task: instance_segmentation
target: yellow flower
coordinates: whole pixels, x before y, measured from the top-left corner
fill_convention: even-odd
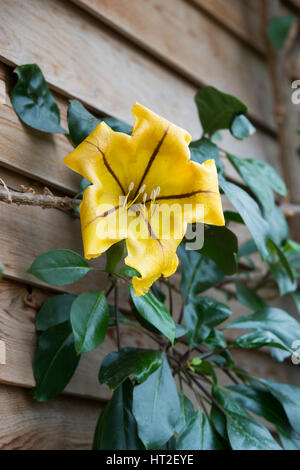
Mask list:
[[[188,222],[203,222],[216,225],[225,225],[218,185],[217,173],[214,160],[210,160],[201,165],[190,160],[189,145],[191,138],[188,132],[172,124],[136,102],[132,112],[135,118],[134,128],[131,136],[113,131],[105,122],[101,122],[91,134],[73,151],[64,159],[64,163],[73,170],[79,173],[93,184],[85,190],[80,210],[84,250],[86,259],[97,257],[118,241],[126,239],[127,251],[126,264],[134,268],[140,273],[140,277],[133,277],[133,284],[136,295],[143,295],[161,275],[168,277],[176,271],[179,262],[175,251],[184,236]]]

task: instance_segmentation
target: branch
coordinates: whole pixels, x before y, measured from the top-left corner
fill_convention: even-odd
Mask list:
[[[0,201],[11,204],[12,203],[19,205],[39,206],[43,208],[49,208],[66,209],[71,210],[75,206],[79,205],[83,201],[76,199],[72,199],[66,196],[62,197],[55,196],[48,194],[34,194],[30,192],[19,192],[10,190],[4,187],[0,187]]]

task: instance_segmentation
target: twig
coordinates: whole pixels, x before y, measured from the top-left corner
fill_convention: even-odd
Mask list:
[[[68,197],[67,196],[61,197],[43,194],[33,194],[29,192],[24,192],[9,191],[4,182],[2,183],[4,187],[3,190],[0,186],[0,201],[11,204],[12,203],[19,205],[39,206],[39,207],[51,209],[51,208],[66,209],[70,210],[75,206],[77,206],[83,201],[75,199],[75,200]]]
[[[198,387],[202,392],[219,410],[221,412],[224,414],[226,413],[224,411],[214,397],[206,390],[198,380],[194,378],[192,374],[188,371],[186,371],[186,373],[190,378]]]

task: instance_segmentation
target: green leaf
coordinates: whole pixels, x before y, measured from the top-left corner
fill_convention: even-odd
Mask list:
[[[212,259],[225,275],[233,275],[237,270],[237,263],[238,241],[234,233],[225,227],[212,226],[205,230],[204,237],[204,244],[199,253],[208,257],[208,258]]]
[[[232,135],[236,138],[240,140],[242,140],[253,135],[256,131],[256,129],[248,119],[245,115],[241,114],[241,115],[236,116],[233,121],[230,130]]]
[[[195,99],[198,110],[200,120],[205,134],[211,134],[222,129],[229,129],[235,117],[240,114],[245,114],[247,111],[247,107],[238,99],[228,94],[222,92],[213,87],[207,86],[201,88],[196,95]]]
[[[300,336],[300,324],[296,320],[283,310],[276,308],[267,307],[249,316],[242,316],[226,325],[225,328],[232,328],[256,330],[264,332],[269,332],[276,336],[286,347],[288,351],[291,347],[294,341],[299,340]]]
[[[239,158],[231,154],[227,153],[226,155],[229,160],[246,184],[251,190],[266,210],[266,211],[271,212],[273,208],[274,204],[274,199],[273,192],[265,175],[259,171],[259,167],[257,167],[255,160],[251,159],[245,159]]]
[[[47,298],[40,309],[36,317],[36,331],[44,331],[52,327],[65,322],[69,320],[70,318],[71,305],[76,298],[76,296],[71,294],[62,294]]]
[[[213,404],[211,408],[211,412],[210,416],[211,420],[214,425],[215,428],[218,433],[222,438],[224,442],[228,442],[228,439],[226,425],[226,421],[225,414],[221,412],[217,406]]]
[[[266,305],[266,304],[262,298],[258,296],[258,294],[244,283],[236,282],[235,284],[237,297],[238,301],[247,307],[254,311],[257,311],[262,309],[267,306]]]
[[[185,427],[179,434],[176,440],[176,450],[219,450],[224,449],[218,436],[213,429],[208,419],[204,413],[200,409],[198,411]]]
[[[82,178],[78,189],[78,195],[83,195],[83,194],[85,190],[88,186],[92,185],[93,184],[86,179],[87,178]]]
[[[292,293],[292,296],[294,300],[299,314],[300,314],[300,291],[299,291]]]
[[[285,255],[283,251],[271,240],[269,240],[269,244],[270,252],[272,255],[272,260],[269,264],[270,269],[278,285],[281,296],[293,292],[297,290],[297,282],[294,278],[293,272]]]
[[[138,383],[143,382],[156,370],[161,366],[162,362],[161,352],[159,351],[127,347],[118,352],[111,352],[103,361],[99,373],[99,383],[105,383],[112,389],[119,387],[125,380],[131,376],[134,376]]]
[[[208,337],[205,339],[204,344],[212,351],[218,351],[227,347],[227,342],[225,337],[223,333],[219,330],[213,329]],[[226,365],[228,368],[235,364],[231,355],[228,350],[222,352],[211,357],[211,360],[218,363],[222,366]],[[204,357],[205,359],[205,354]]]
[[[93,446],[93,450],[143,450],[144,447],[137,434],[137,427],[135,419],[132,413],[132,403],[133,387],[130,381],[126,380],[114,393],[112,398],[108,403],[99,418],[95,432]]]
[[[71,100],[69,106],[67,115],[69,131],[71,139],[74,145],[77,146],[101,123],[101,119],[97,118],[90,113],[79,101],[75,100]]]
[[[270,392],[261,387],[252,387],[244,385],[235,385],[235,386],[226,387],[230,392],[232,396],[239,404],[255,414],[274,424],[280,437],[282,443],[285,449],[290,450],[300,450],[300,435],[293,431],[287,419],[286,415],[282,406],[276,398],[272,396]]]
[[[11,93],[11,101],[15,111],[19,118],[27,125],[43,132],[56,133],[61,133],[65,134],[67,132],[60,126],[60,114],[59,109],[49,89],[42,72],[36,64],[27,64],[17,67],[15,70],[18,80]]]
[[[284,46],[289,34],[291,28],[293,24],[296,19],[294,15],[288,14],[287,15],[277,16],[272,18],[269,22],[267,30],[268,38],[271,43],[277,50],[281,50]]]
[[[287,222],[284,216],[279,208],[275,204],[271,212],[264,211],[263,216],[264,219],[267,223],[269,227],[268,231],[269,233],[269,238],[275,243],[279,246],[286,242],[288,238],[289,234],[289,230]]]
[[[190,368],[192,371],[196,371],[201,374],[204,375],[208,375],[212,377],[214,383],[218,382],[217,381],[217,377],[216,374],[212,365],[208,360],[204,360],[199,357],[195,357],[190,363]]]
[[[46,401],[56,396],[61,393],[69,382],[73,375],[79,362],[79,358],[76,354],[71,326],[69,321],[63,323],[50,328],[43,332],[39,338],[37,356],[33,366],[34,375],[36,380],[36,388],[31,392],[35,400],[42,402]]]
[[[87,292],[77,297],[73,303],[71,309],[71,321],[75,342],[75,347],[78,354],[86,353],[98,347],[103,341],[105,337],[108,325],[109,317],[109,311],[107,302],[104,292]]]
[[[123,132],[129,134],[131,133],[131,127],[124,123],[113,118],[107,117],[101,118],[97,118],[86,109],[79,101],[75,100],[71,100],[70,105],[68,109],[68,123],[71,139],[75,146],[79,145],[86,137],[88,137],[101,121],[105,121],[113,130],[119,132]]]
[[[224,173],[225,170],[223,162],[221,160],[218,147],[212,141],[204,137],[199,140],[191,142],[190,146],[189,146],[191,154],[191,160],[201,164],[208,160],[213,159],[215,160],[216,167],[218,172]]]
[[[283,250],[286,257],[290,265],[293,272],[293,274],[295,278],[299,278],[300,276],[300,244],[291,240],[287,240],[289,241],[284,245]]]
[[[229,210],[225,211],[224,212],[224,216],[225,220],[227,223],[230,222],[236,223],[244,225],[245,224],[239,213],[232,211],[227,211]]]
[[[182,273],[181,284],[181,288],[182,296],[186,303],[193,300],[196,295],[203,292],[218,283],[224,276],[223,272],[219,269],[214,261],[192,250],[186,250],[184,244],[180,244],[177,251],[180,260]]]
[[[267,331],[263,331],[259,330],[249,333],[247,333],[241,336],[234,340],[232,344],[233,347],[239,347],[245,349],[258,349],[262,347],[267,346],[281,349],[287,351],[292,354],[293,350],[284,343],[274,333]]]
[[[269,234],[269,227],[266,221],[262,217],[258,205],[245,191],[236,185],[225,181],[224,179],[220,179],[220,185],[231,203],[238,211],[248,228],[263,259],[268,258],[269,254],[267,245],[267,241]]]
[[[298,433],[300,433],[300,388],[290,385],[285,384],[281,384],[269,381],[260,379],[261,382],[266,386],[269,391],[282,405],[284,409],[290,423],[294,430]]]
[[[140,274],[136,269],[129,266],[123,266],[120,271],[119,274],[125,276],[131,277],[136,276],[140,277]]]
[[[125,240],[121,240],[115,244],[110,247],[106,252],[107,261],[106,264],[106,271],[110,274],[114,274],[118,265],[124,257],[126,253],[126,247]]]
[[[70,250],[64,249],[59,249],[55,250],[50,250],[37,257],[27,272],[32,274],[41,280],[50,284],[59,286],[73,283],[79,280],[89,272],[91,268],[88,262],[80,255]]]
[[[264,176],[266,183],[277,193],[283,196],[287,196],[287,188],[283,180],[276,170],[268,163],[261,160],[255,159],[249,159],[254,165],[259,173]]]
[[[142,296],[136,296],[133,288],[131,285],[130,290],[131,297],[135,307],[141,316],[148,322],[156,328],[173,343],[175,338],[176,330],[176,326],[169,312],[165,306],[150,292]]]
[[[215,397],[226,413],[226,422],[228,437],[233,450],[280,450],[280,447],[273,438],[267,429],[256,421],[236,402],[231,399],[223,392],[214,385],[213,392]]]
[[[180,422],[180,426],[178,427],[178,431],[179,431],[186,427],[190,420],[194,417],[195,413],[194,407],[190,400],[182,393],[179,393],[180,406],[181,410],[181,416],[182,418]]]
[[[163,363],[159,369],[149,376],[147,380],[134,388],[133,397],[133,413],[137,422],[138,430],[138,435],[143,442],[147,449],[158,449],[166,443],[172,436],[176,430],[181,415],[179,398],[171,371],[168,364],[167,358],[163,355]]]
[[[157,283],[153,283],[155,284],[152,284],[151,289],[152,293],[157,297],[160,302],[164,303],[166,298],[166,296],[164,292],[159,288]]]
[[[197,297],[184,308],[184,319],[185,325],[188,331],[188,339],[190,346],[194,347],[198,345],[209,336],[211,329],[229,318],[231,314],[231,309],[227,306],[210,297]]]

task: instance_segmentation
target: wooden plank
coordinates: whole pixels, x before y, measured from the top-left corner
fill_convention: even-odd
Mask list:
[[[264,52],[265,48],[261,30],[259,4],[259,0],[208,0],[188,0],[203,9],[249,44],[257,48],[260,52]]]
[[[65,167],[61,160],[71,150],[71,146],[65,137],[58,135],[48,135],[24,126],[19,120],[10,103],[9,97],[5,96],[5,104],[0,105],[0,164],[12,170],[41,182],[51,187],[57,188],[68,194],[76,194],[79,183],[81,177]],[[260,158],[278,166],[279,165],[277,156],[278,152],[276,141],[269,135],[258,130],[253,137],[242,142],[232,138],[228,132],[223,132],[223,139],[222,146],[232,153],[243,156]],[[0,87],[7,90],[12,79],[12,71],[0,63]],[[67,128],[66,117],[68,102],[57,94],[56,97],[60,108],[63,125]],[[228,169],[230,174],[235,173],[229,164]]]
[[[151,58],[143,54],[133,45],[123,40],[90,15],[86,14],[66,1],[40,0],[28,0],[25,7],[17,0],[3,0],[0,5],[1,16],[6,18],[0,33],[0,55],[9,65],[37,62],[43,70],[49,83],[69,96],[74,96],[107,113],[128,121],[133,103],[139,101],[167,118],[197,134],[199,127],[195,109],[187,104],[192,102],[196,88]],[[140,27],[140,41],[149,44],[161,58],[169,57],[169,62],[184,70],[197,83],[209,83],[238,96],[248,104],[251,111],[259,121],[272,127],[272,104],[266,67],[263,61],[253,52],[241,46],[227,33],[199,14],[191,7],[184,12],[184,16],[177,16],[182,10],[180,0],[160,3],[163,12],[152,9],[152,0],[147,2],[134,2],[137,8],[142,8],[143,18],[147,18]],[[134,15],[136,24],[141,19],[141,15]],[[164,31],[163,41],[159,40]],[[215,40],[208,41],[209,36]]]
[[[92,445],[94,432],[98,417],[103,408],[101,403],[70,397],[58,397],[46,403],[36,403],[30,396],[27,390],[0,384],[0,450],[89,450]]]
[[[162,2],[158,0],[137,1],[125,0],[121,2],[117,0],[75,0],[75,2],[95,15],[136,43],[182,73],[198,85],[210,84],[239,97],[247,103],[252,114],[259,122],[274,129],[272,106],[272,96],[270,92],[268,72],[263,58],[233,37],[191,4],[178,0],[166,0]]]
[[[49,294],[45,291],[34,287],[30,293],[25,285],[5,280],[1,280],[0,285],[0,340],[4,342],[6,347],[6,364],[0,366],[0,382],[30,388],[34,386],[35,382],[32,370],[32,365],[37,343],[34,323],[36,314],[46,298]],[[105,340],[99,348],[82,356],[78,367],[65,392],[69,394],[104,400],[112,396],[107,386],[98,384],[98,373],[101,362],[108,353],[117,349],[114,328],[109,328]],[[122,325],[121,332],[122,347],[129,346],[156,348],[156,344],[149,338],[131,327]]]

